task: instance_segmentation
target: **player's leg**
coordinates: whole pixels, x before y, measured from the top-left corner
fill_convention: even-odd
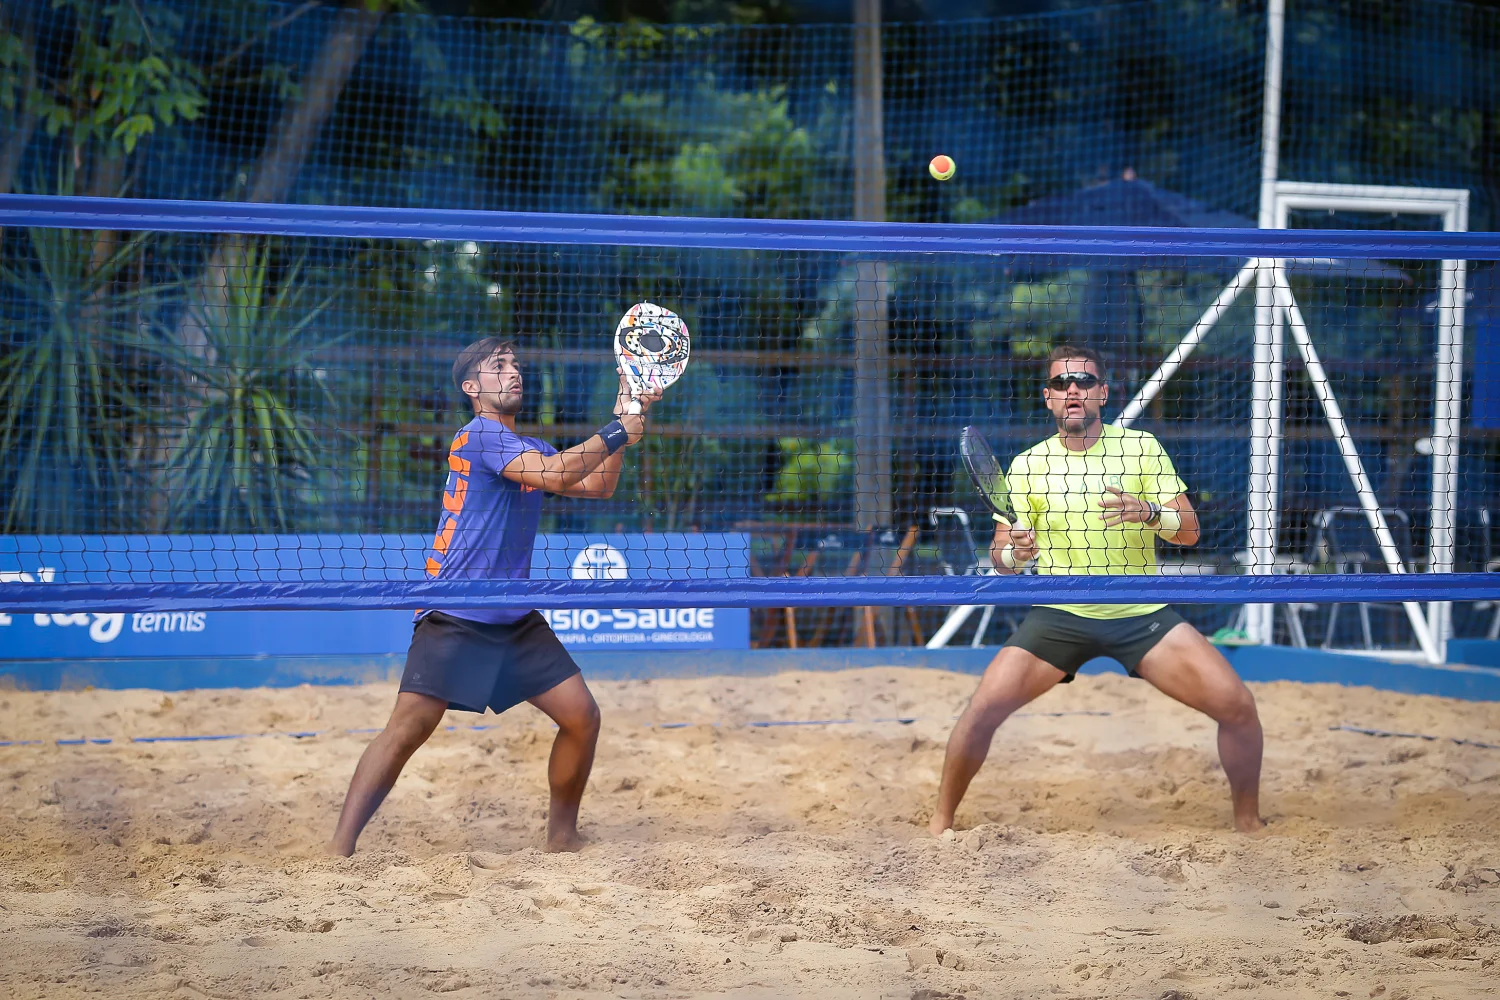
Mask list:
[[[403,690],[398,695],[395,707],[386,726],[366,748],[356,768],[333,836],[326,846],[327,852],[342,856],[353,855],[359,835],[393,786],[408,759],[426,741],[442,719],[448,706],[447,702],[431,696]]]
[[[1242,833],[1262,829],[1258,798],[1263,749],[1263,734],[1254,697],[1224,657],[1191,625],[1182,621],[1142,657],[1135,672],[1168,696],[1205,714],[1218,723],[1218,750],[1230,786],[1235,825]]]
[[[970,784],[987,757],[995,731],[1013,713],[1067,678],[1068,674],[1020,646],[1008,645],[1001,649],[989,666],[950,736],[946,751],[936,810],[929,824],[929,830],[935,837],[952,827],[956,811]]]
[[[576,851],[583,845],[577,827],[580,804],[590,774],[600,730],[601,715],[598,707],[581,674],[574,674],[529,702],[549,716],[559,728],[547,766],[550,794],[546,842],[548,851]]]

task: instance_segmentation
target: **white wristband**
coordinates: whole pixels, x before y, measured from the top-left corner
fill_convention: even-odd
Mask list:
[[[1009,569],[1013,570],[1018,568],[1018,563],[1014,554],[1014,546],[1009,544],[1000,552],[1000,561],[1002,565]]]
[[[1159,514],[1158,524],[1155,530],[1158,535],[1164,537],[1174,535],[1182,528],[1182,517],[1179,511],[1169,508],[1162,508]]]

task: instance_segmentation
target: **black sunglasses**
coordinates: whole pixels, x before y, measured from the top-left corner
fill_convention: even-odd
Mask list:
[[[1046,379],[1045,385],[1052,391],[1065,392],[1071,384],[1075,384],[1082,390],[1086,391],[1094,388],[1101,383],[1101,379],[1096,374],[1085,372],[1066,372]]]

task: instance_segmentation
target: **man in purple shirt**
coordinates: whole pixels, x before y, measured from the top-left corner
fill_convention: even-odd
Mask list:
[[[600,727],[600,712],[575,663],[538,611],[520,608],[419,612],[395,708],[384,730],[368,745],[355,771],[328,852],[346,857],[353,854],[358,836],[394,784],[408,758],[430,737],[448,709],[500,713],[526,700],[548,715],[559,726],[547,771],[551,793],[545,845],[551,851],[577,850],[581,843],[577,830],[578,809],[590,772]],[[454,438],[438,527],[425,559],[425,572],[432,579],[528,578],[543,492],[575,497],[609,498],[621,472],[623,448],[641,439],[645,417],[625,413],[629,398],[622,378],[615,419],[579,445],[560,452],[544,441],[517,434],[514,419],[521,408],[523,381],[512,342],[490,337],[464,348],[453,366],[454,384],[470,399],[475,416]],[[637,397],[645,412],[660,394]]]

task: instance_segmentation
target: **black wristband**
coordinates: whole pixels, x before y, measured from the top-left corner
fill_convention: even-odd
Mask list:
[[[615,419],[600,429],[597,433],[605,442],[608,452],[612,455],[628,444],[629,434],[619,419]]]

